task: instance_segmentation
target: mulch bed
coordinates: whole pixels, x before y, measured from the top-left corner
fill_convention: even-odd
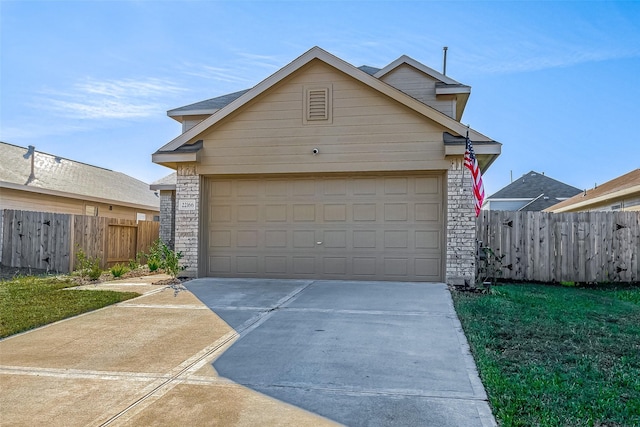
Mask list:
[[[115,279],[112,274],[108,271],[102,274],[98,280],[92,280],[79,276],[68,276],[78,285],[97,284],[116,280],[129,279],[139,277],[152,275],[162,273],[160,272],[152,272],[145,268],[140,268],[128,272]],[[9,280],[21,276],[34,276],[57,275],[53,273],[38,269],[10,267],[0,265],[0,280]],[[190,280],[190,278],[178,277],[180,278],[161,279],[152,283],[153,285],[166,286],[178,285]]]

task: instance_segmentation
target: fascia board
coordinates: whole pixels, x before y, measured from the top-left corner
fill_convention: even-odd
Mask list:
[[[397,59],[373,75],[375,78],[379,78],[383,76],[393,70],[399,66],[404,63],[408,64],[430,76],[444,83],[451,84],[460,84],[460,83],[433,69],[421,63],[406,55],[403,55]]]
[[[180,153],[170,152],[166,153],[158,152],[152,154],[152,163],[165,163],[198,162],[200,159],[199,151],[196,152],[186,152]]]
[[[156,190],[160,191],[167,190],[172,191],[176,190],[176,188],[177,184],[150,184],[150,189],[155,191]]]
[[[0,188],[5,188],[22,191],[68,198],[74,199],[121,206],[139,209],[158,211],[160,206],[139,204],[115,200],[77,194],[43,188],[39,187],[35,187],[12,183],[8,182],[0,181]]]
[[[638,185],[622,190],[616,191],[609,193],[590,199],[565,206],[558,209],[553,209],[552,212],[557,213],[567,212],[568,211],[590,206],[613,199],[615,199],[636,193],[640,193],[640,185]]]
[[[472,87],[464,85],[466,86],[443,87],[436,87],[435,92],[436,90],[436,95],[440,95],[463,94],[470,94],[471,92],[471,88]]]
[[[496,142],[488,144],[479,144],[473,145],[474,150],[477,155],[497,155],[501,154],[501,143]],[[466,148],[465,144],[455,143],[457,144],[445,144],[445,156],[455,156],[464,155]]]
[[[520,208],[519,207],[518,211],[524,211],[522,210],[529,206],[533,203],[539,199],[544,196],[544,193],[543,193],[538,196],[532,199],[531,201]]]
[[[499,202],[503,202],[522,201],[528,201],[533,200],[529,197],[525,198],[496,198],[488,197],[487,200]]]
[[[355,79],[373,88],[410,108],[459,135],[464,135],[468,128],[461,123],[431,107],[413,98],[397,89],[358,69],[350,64],[318,47],[314,47],[310,50],[287,65],[226,106],[184,133],[180,135],[158,150],[159,152],[166,151],[172,151],[198,136],[209,128],[264,92],[314,59],[318,59],[349,75]],[[472,129],[469,129],[471,140],[492,141],[488,137]]]
[[[167,111],[167,116],[172,117],[181,117],[197,115],[210,115],[220,110],[218,109],[202,109],[200,110],[181,110],[183,111],[175,110],[171,110]]]

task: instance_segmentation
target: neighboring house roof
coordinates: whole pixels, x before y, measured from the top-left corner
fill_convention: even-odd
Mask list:
[[[421,102],[392,86],[381,81],[378,77],[386,74],[396,67],[406,63],[415,67],[440,81],[440,86],[448,94],[454,92],[468,94],[469,88],[429,68],[406,56],[401,57],[388,66],[375,72],[375,76],[371,74],[375,68],[366,66],[358,68],[315,46],[298,58],[252,88],[247,90],[204,101],[169,111],[170,116],[181,116],[188,110],[190,115],[203,114],[212,114],[159,149],[153,156],[153,161],[162,164],[170,164],[177,161],[197,161],[197,153],[177,155],[176,151],[182,147],[197,142],[199,135],[304,66],[314,60],[320,60],[426,117],[443,126],[454,136],[464,136],[468,130],[470,139],[475,142],[489,142],[491,146],[488,152],[488,160],[480,167],[487,167],[499,154],[500,144],[432,107]],[[447,154],[464,154],[464,146],[454,145],[447,149]],[[208,110],[186,109],[205,106],[212,107]],[[482,155],[482,151],[478,148],[475,153]]]
[[[177,174],[178,173],[174,172],[154,182],[150,186],[150,190],[175,190],[177,183]]]
[[[48,154],[33,149],[0,142],[0,187],[87,200],[151,210],[159,210],[159,197],[150,190],[148,184],[122,173]],[[33,171],[31,166],[33,161]]]
[[[585,191],[569,199],[554,205],[546,211],[553,212],[562,212],[584,208],[588,210],[588,206],[604,203],[610,200],[628,197],[634,195],[640,196],[640,168],[639,168],[596,187]]]
[[[571,197],[583,191],[542,174],[534,171],[530,171],[492,195],[487,198],[485,202],[489,201],[506,200],[529,200],[529,202],[518,210],[529,211],[538,211],[543,210],[557,203],[561,200]]]

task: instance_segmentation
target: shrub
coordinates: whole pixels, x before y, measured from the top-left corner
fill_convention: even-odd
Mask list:
[[[147,264],[151,272],[159,269],[163,269],[174,278],[176,278],[179,272],[185,268],[179,265],[179,261],[182,257],[182,253],[172,250],[163,242],[159,238],[151,245],[147,259]]]
[[[114,278],[117,278],[130,271],[128,267],[122,264],[117,264],[112,267],[111,267],[110,271]]]
[[[182,257],[182,253],[174,251],[169,248],[165,245],[163,245],[163,254],[166,272],[174,278],[176,278],[179,272],[185,268],[180,266],[179,261]]]
[[[149,253],[147,257],[147,265],[151,271],[155,271],[159,269],[164,267],[163,258],[163,248],[164,244],[159,238],[149,247]]]
[[[150,271],[153,272],[157,271],[161,266],[161,264],[160,260],[150,258],[148,261],[147,265]]]
[[[92,280],[96,280],[99,279],[102,273],[102,270],[100,266],[100,260],[98,256],[90,257],[86,255],[82,248],[78,248],[76,255],[76,271],[83,277],[87,277]]]

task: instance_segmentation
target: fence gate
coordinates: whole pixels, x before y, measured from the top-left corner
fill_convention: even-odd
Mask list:
[[[128,260],[135,259],[137,251],[137,233],[138,229],[137,224],[119,224],[109,223],[107,227],[107,240],[108,244],[107,248],[106,267],[110,267],[118,263],[126,263]]]

